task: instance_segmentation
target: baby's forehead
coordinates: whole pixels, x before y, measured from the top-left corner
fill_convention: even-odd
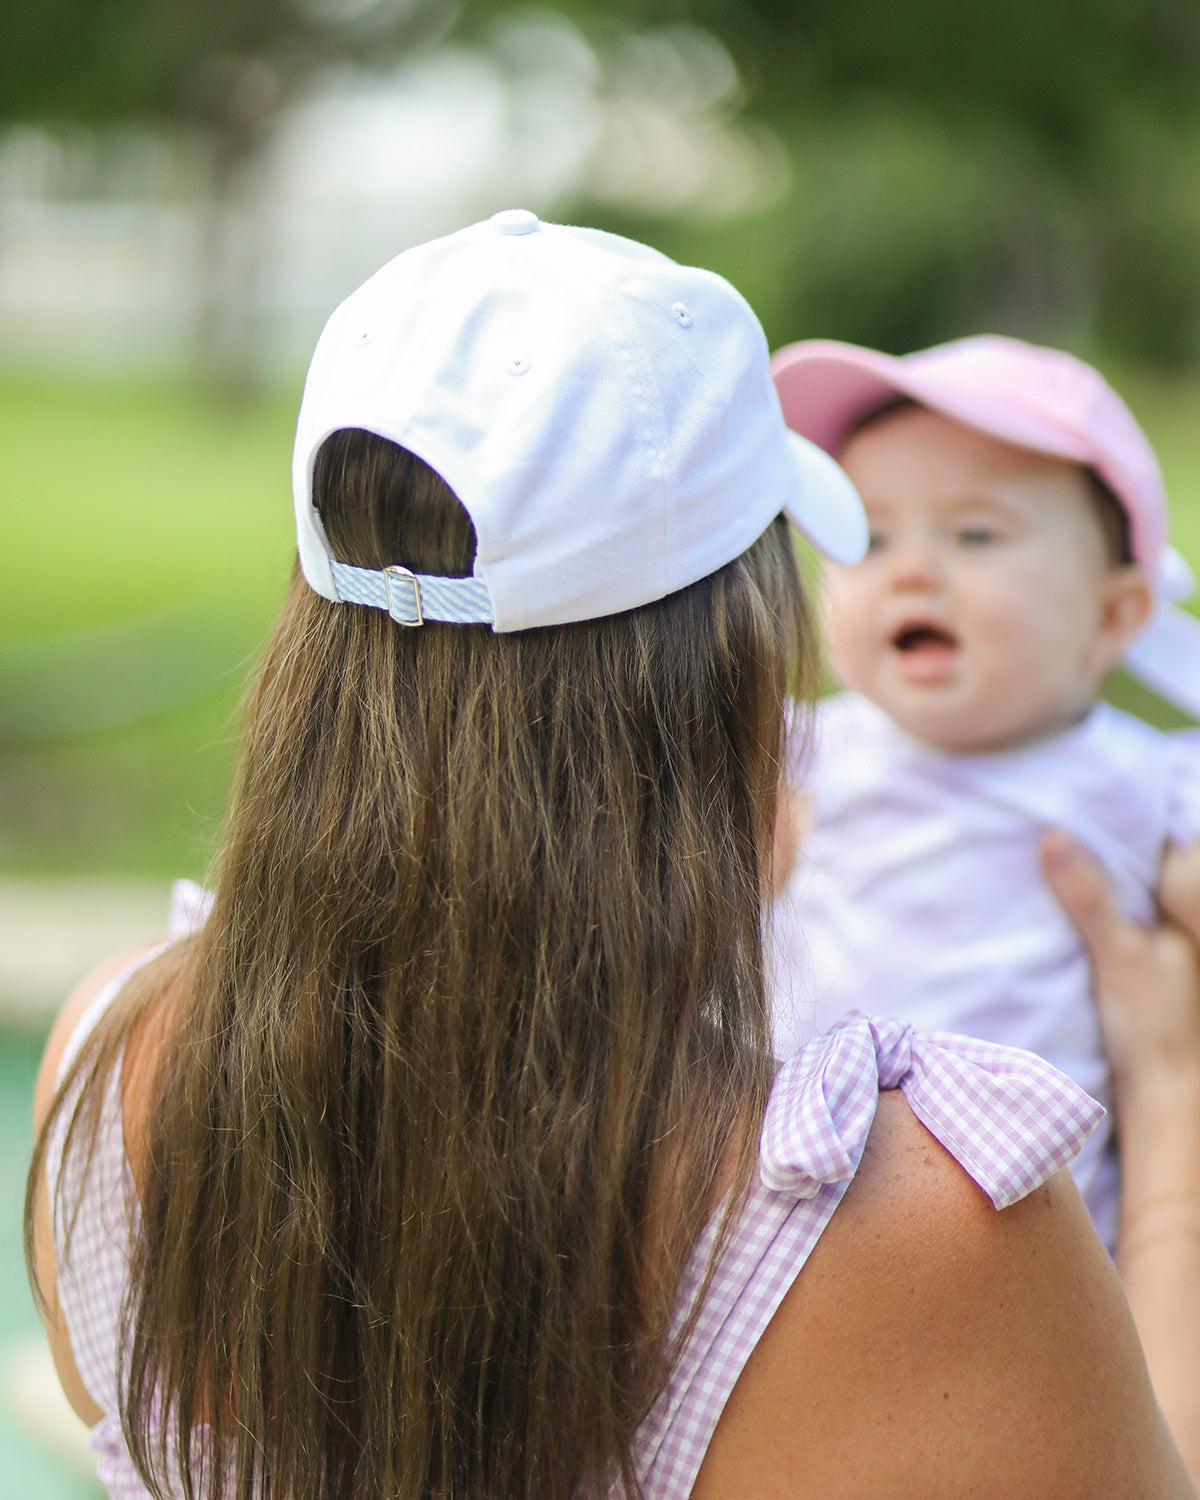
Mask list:
[[[874,460],[890,464],[900,459],[924,464],[927,468],[969,477],[1002,476],[1037,479],[1052,475],[1082,479],[1087,473],[1086,465],[1015,444],[935,410],[905,399],[876,410],[851,428],[835,455],[845,465]]]
[[[928,408],[909,402],[893,405],[859,426],[839,451],[839,458],[858,488],[870,515],[977,509],[1009,514],[1047,531],[1047,545],[1061,533],[1078,536],[1081,530],[1097,534],[1115,558],[1120,549],[1108,533],[1126,524],[1123,510],[1086,465],[1011,444]]]

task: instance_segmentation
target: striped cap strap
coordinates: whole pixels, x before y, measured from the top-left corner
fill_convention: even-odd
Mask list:
[[[416,574],[397,564],[381,570],[365,569],[334,560],[330,567],[340,600],[385,610],[396,622],[406,626],[420,626],[426,621],[491,624],[494,616],[490,594],[484,581],[475,577],[458,578]]]

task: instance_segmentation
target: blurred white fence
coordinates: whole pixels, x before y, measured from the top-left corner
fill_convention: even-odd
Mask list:
[[[162,364],[176,359],[187,345],[198,318],[198,208],[170,204],[136,203],[60,203],[29,201],[0,201],[0,350],[6,359],[92,364]]]
[[[204,193],[204,158],[195,141],[127,131],[65,138],[25,127],[0,138],[0,363],[159,368],[193,363],[198,349],[260,373],[302,361],[330,307],[383,261],[407,246],[512,205],[528,206],[545,217],[566,216],[583,201],[707,218],[737,215],[772,199],[788,186],[787,156],[777,139],[740,121],[741,83],[727,52],[710,34],[687,26],[622,37],[602,56],[568,21],[531,12],[496,33],[490,51],[445,47],[386,73],[336,72],[319,78],[279,116],[256,158],[245,163],[227,200],[216,206]]]

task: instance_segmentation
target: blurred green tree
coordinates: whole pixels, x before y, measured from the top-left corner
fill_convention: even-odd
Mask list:
[[[706,28],[728,47],[746,84],[745,109],[772,126],[791,152],[791,192],[751,222],[618,216],[600,204],[593,216],[723,269],[748,290],[775,340],[818,331],[901,349],[984,325],[1173,364],[1200,363],[1200,5],[1191,0],[841,0],[557,0],[556,8],[600,41],[617,30],[692,25]],[[482,35],[497,18],[528,7],[525,0],[151,0],[8,0],[0,9],[0,118],[100,121],[138,117],[181,123],[207,141],[214,205],[229,201],[243,165],[281,102],[330,61],[382,61],[457,28]],[[213,213],[214,266],[220,262],[221,215]]]
[[[206,201],[200,260],[203,280],[197,354],[202,369],[218,387],[238,389],[252,378],[250,319],[242,315],[250,281],[247,257],[237,242],[236,209],[246,167],[279,109],[317,70],[338,63],[363,63],[436,41],[455,20],[451,0],[225,0],[7,0],[0,8],[0,121],[98,125],[135,121],[166,126],[193,138],[205,177]]]
[[[816,332],[901,350],[985,326],[1171,365],[1200,361],[1200,4],[1185,0],[854,0],[561,0],[582,26],[696,24],[709,29],[727,45],[746,83],[749,108],[781,134],[792,154],[793,190],[754,224],[654,226],[656,243],[717,265],[747,290],[775,341]]]

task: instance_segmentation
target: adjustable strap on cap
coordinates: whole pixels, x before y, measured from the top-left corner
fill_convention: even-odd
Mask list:
[[[477,577],[456,578],[416,574],[397,564],[381,570],[365,569],[331,559],[331,573],[341,601],[374,607],[386,612],[398,623],[412,628],[427,622],[492,624],[495,618],[487,585]]]

